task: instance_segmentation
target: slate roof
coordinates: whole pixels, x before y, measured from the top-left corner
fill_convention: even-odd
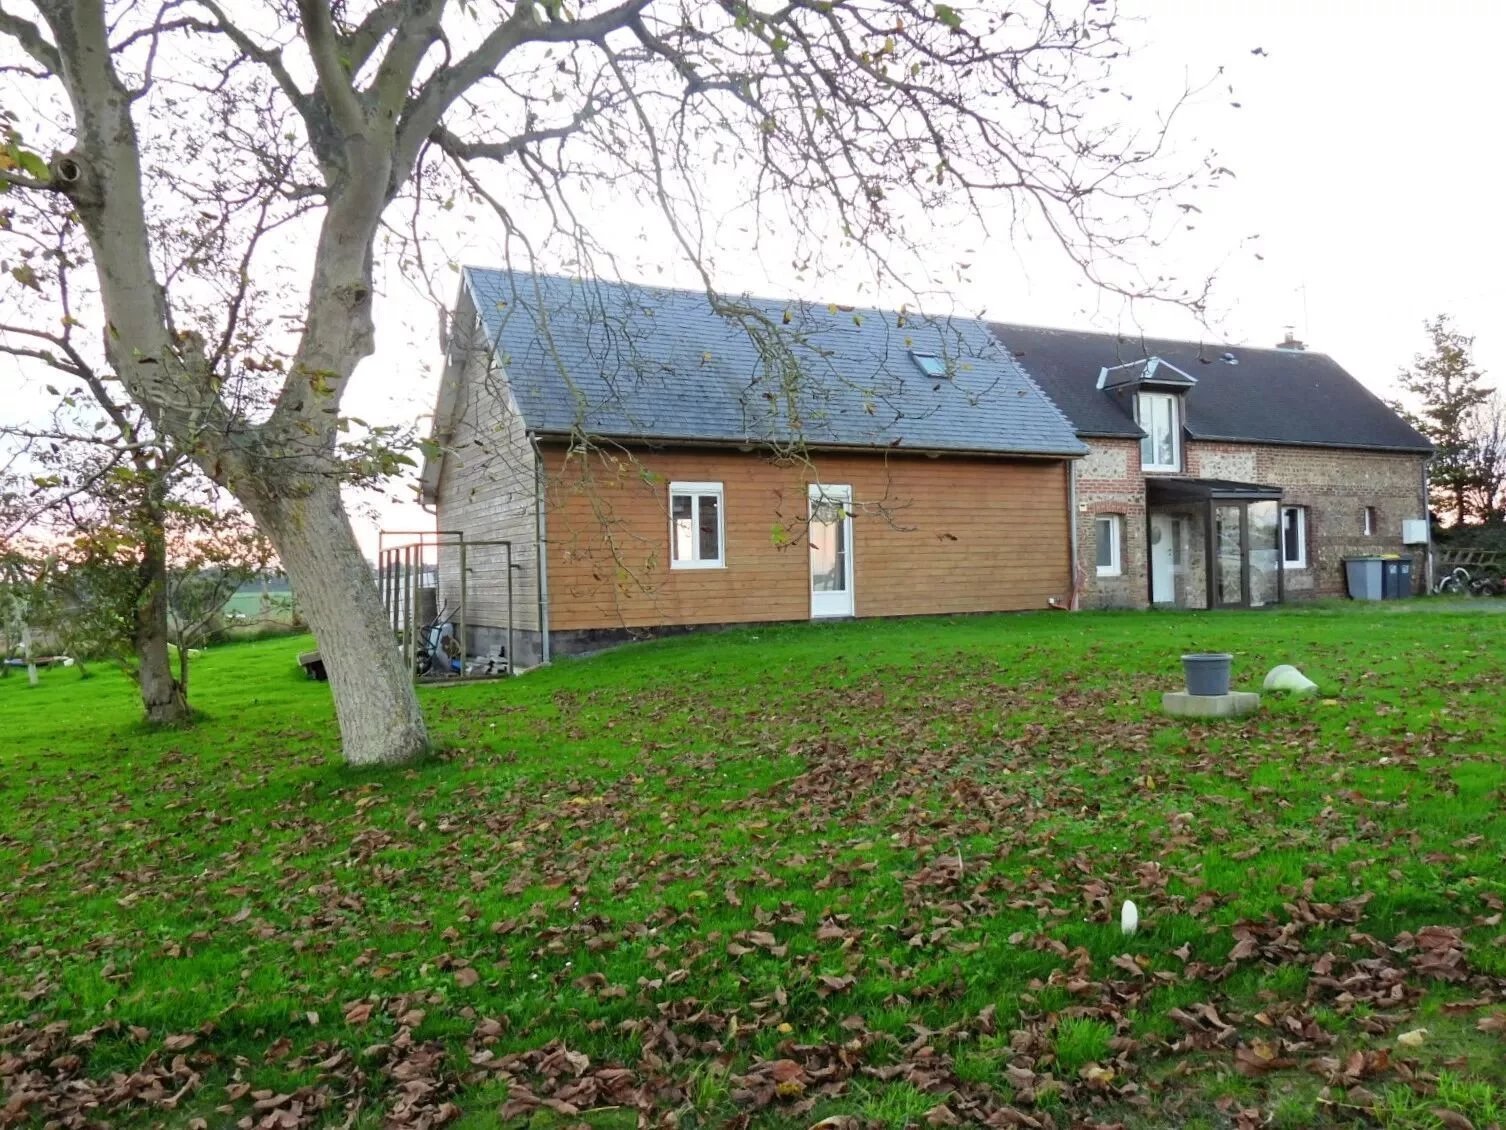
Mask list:
[[[1132,403],[1127,393],[1099,390],[1096,385],[1102,369],[1157,356],[1196,379],[1185,395],[1185,427],[1192,439],[1351,448],[1430,453],[1430,443],[1325,353],[1194,342],[994,323],[990,329],[1073,423],[1080,437],[1139,437],[1142,433],[1132,416]],[[1222,360],[1227,353],[1239,363]]]
[[[735,298],[741,322],[716,312],[703,292],[469,267],[462,272],[465,285],[490,337],[527,428],[541,434],[583,434],[636,440],[772,443],[1076,457],[1086,450],[1063,415],[991,336],[983,322],[971,319],[926,320],[893,312],[754,298]],[[910,356],[912,350],[945,358],[951,376],[927,377]],[[745,326],[751,326],[770,344],[756,347]]]

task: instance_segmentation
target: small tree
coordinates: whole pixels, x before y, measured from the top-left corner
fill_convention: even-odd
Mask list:
[[[31,641],[30,623],[36,578],[41,568],[38,559],[11,545],[0,546],[0,678],[11,674],[10,660],[17,657],[31,658],[27,654]]]
[[[2,507],[0,528],[11,534],[29,527],[56,547],[54,566],[45,573],[54,589],[43,602],[55,615],[54,631],[74,643],[71,650],[132,660],[128,665],[139,687],[146,719],[153,724],[172,724],[187,718],[187,702],[173,676],[168,652],[166,514],[173,491],[193,482],[195,468],[176,445],[157,431],[145,411],[131,402],[96,345],[91,346],[80,328],[98,309],[81,256],[86,253],[76,216],[54,196],[23,198],[0,216],[15,232],[20,261],[9,268],[14,291],[0,318],[0,353],[46,373],[54,403],[45,419],[0,424],[0,435],[16,453],[11,466],[29,488]],[[79,601],[67,591],[86,583],[89,588],[110,598]]]
[[[1451,515],[1455,523],[1463,525],[1471,514],[1471,497],[1480,490],[1482,471],[1477,429],[1481,410],[1492,394],[1472,359],[1473,338],[1456,331],[1447,315],[1440,315],[1424,323],[1432,345],[1431,353],[1417,354],[1412,366],[1398,375],[1399,386],[1421,406],[1415,414],[1402,405],[1403,414],[1434,444],[1435,452],[1429,468],[1434,507],[1438,512]]]
[[[225,605],[242,585],[267,571],[275,554],[271,545],[242,512],[216,504],[213,492],[195,501],[177,503],[169,519],[171,565],[168,578],[170,624],[178,662],[177,680],[184,694],[188,695],[190,651],[211,642],[222,624]]]
[[[240,583],[267,567],[273,555],[270,546],[241,511],[234,507],[184,459],[162,465],[163,448],[150,444],[152,461],[142,467],[140,452],[125,453],[107,441],[96,445],[76,435],[53,443],[32,460],[32,471],[22,479],[29,490],[7,494],[0,527],[32,530],[33,553],[15,556],[13,590],[26,606],[25,623],[53,646],[80,660],[116,661],[138,684],[148,722],[174,724],[187,718],[187,647],[201,643],[204,627]],[[178,643],[176,674],[169,645]],[[176,598],[184,612],[171,606]]]

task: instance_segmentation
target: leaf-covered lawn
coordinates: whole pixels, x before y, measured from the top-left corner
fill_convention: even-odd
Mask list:
[[[49,671],[37,690],[10,676],[0,693],[0,1125],[362,1126],[906,1125],[1488,1126],[1506,1121],[1505,619],[1464,604],[1222,614],[1059,614],[755,629],[640,646],[499,683],[425,692],[443,757],[415,771],[365,776],[339,767],[327,687],[300,678],[292,639],[213,651],[194,673],[203,723],[170,735],[136,728],[131,689],[118,675]],[[1238,723],[1180,724],[1158,714],[1159,692],[1180,685],[1179,653],[1214,647],[1236,652],[1236,685],[1254,688],[1269,665],[1294,661],[1323,687],[1322,698],[1275,703]],[[1118,920],[1124,898],[1139,904],[1141,931],[1125,939]]]

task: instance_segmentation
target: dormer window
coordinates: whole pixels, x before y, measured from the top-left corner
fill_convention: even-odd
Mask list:
[[[1137,421],[1145,434],[1141,440],[1141,462],[1143,471],[1178,472],[1182,469],[1181,446],[1180,395],[1171,393],[1142,391],[1136,395],[1136,409]]]

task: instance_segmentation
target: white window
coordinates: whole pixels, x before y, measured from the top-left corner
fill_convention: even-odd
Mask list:
[[[1137,395],[1138,422],[1145,434],[1141,441],[1142,469],[1152,471],[1180,471],[1180,415],[1177,395],[1168,393],[1142,392]]]
[[[1374,536],[1378,527],[1377,513],[1376,508],[1368,506],[1363,509],[1363,534],[1366,536]]]
[[[1287,506],[1282,508],[1282,521],[1281,530],[1283,562],[1286,567],[1305,568],[1307,563],[1306,554],[1306,508],[1298,506]]]
[[[1099,577],[1119,576],[1123,573],[1122,556],[1122,539],[1123,519],[1120,514],[1099,515],[1095,521],[1096,545],[1096,572]]]
[[[676,482],[670,484],[670,521],[671,565],[673,569],[714,568],[724,566],[723,485],[719,482]]]

